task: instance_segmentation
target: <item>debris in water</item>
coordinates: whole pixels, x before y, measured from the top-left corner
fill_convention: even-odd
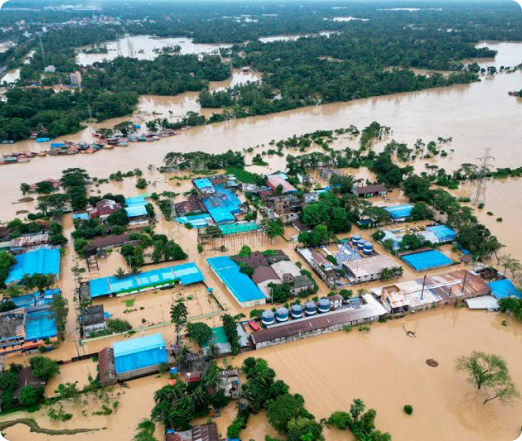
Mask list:
[[[428,359],[427,361],[426,359],[426,364],[431,367],[437,367],[439,364],[436,360],[432,359]]]
[[[416,338],[416,334],[415,332],[406,330],[405,326],[403,326],[404,331],[405,331],[407,336],[411,338]]]

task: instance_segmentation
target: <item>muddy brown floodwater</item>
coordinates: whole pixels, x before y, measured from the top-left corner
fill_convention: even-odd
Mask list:
[[[5,166],[0,169],[0,179],[3,191],[3,200],[13,201],[21,197],[19,187],[21,183],[30,180],[34,182],[52,176],[59,176],[64,168],[81,166],[95,176],[106,176],[117,168],[122,170],[145,166],[150,163],[159,164],[168,151],[179,151],[183,152],[201,150],[217,154],[229,149],[238,150],[318,129],[333,129],[354,124],[362,128],[375,120],[394,128],[393,138],[412,144],[418,138],[429,140],[442,136],[452,136],[455,153],[449,158],[439,162],[448,169],[457,168],[462,162],[475,162],[486,147],[492,147],[496,166],[522,165],[522,100],[507,96],[509,91],[519,90],[522,82],[522,71],[511,74],[499,74],[492,78],[484,77],[479,83],[400,94],[306,108],[265,116],[249,118],[194,128],[177,136],[149,144],[135,143],[126,148],[118,148],[93,155],[78,155],[57,157],[35,158],[29,163]],[[489,47],[499,50],[495,65],[514,65],[522,62],[522,43],[488,43]],[[32,141],[27,141],[11,146],[0,146],[0,153],[5,154],[15,150],[20,151],[48,149],[48,145],[39,145]],[[75,135],[63,137],[72,141],[90,139],[92,131],[99,127],[109,127],[127,118],[122,118],[94,125]],[[11,213],[3,211],[1,216],[2,220]]]
[[[508,318],[506,327],[500,323],[507,317],[497,314],[447,307],[443,309],[411,315],[403,319],[382,324],[374,324],[370,332],[362,333],[355,330],[348,334],[340,332],[245,354],[227,361],[239,365],[246,356],[264,357],[282,380],[288,383],[293,393],[303,394],[308,409],[319,419],[328,416],[335,410],[347,410],[353,398],[360,398],[370,407],[375,408],[378,414],[376,422],[379,430],[391,432],[393,439],[403,441],[417,440],[430,441],[452,440],[467,441],[513,441],[520,433],[521,400],[504,403],[495,400],[483,406],[480,393],[476,392],[461,373],[454,372],[455,358],[475,350],[497,353],[506,360],[517,387],[522,390],[522,353],[519,349],[522,338],[522,324]],[[52,437],[52,440],[87,440],[97,435],[100,439],[131,440],[138,422],[149,417],[153,402],[153,393],[167,382],[167,376],[152,377],[131,381],[129,389],[117,388],[113,395],[121,392],[118,409],[111,416],[93,416],[92,412],[102,407],[99,401],[92,399],[85,403],[67,405],[66,410],[74,414],[75,418],[63,424],[50,421],[45,408],[32,416],[44,428],[82,428],[105,427],[109,429],[98,434],[80,434],[73,437]],[[242,434],[245,439],[263,441],[265,434],[276,435],[261,414],[252,418],[247,429]],[[30,435],[27,428],[19,425],[5,430],[8,441],[48,440],[44,435]],[[216,420],[220,434],[224,434],[235,414],[235,406],[229,405]],[[330,429],[325,431],[327,441],[338,441],[352,439],[348,433]],[[87,375],[91,369],[87,362],[79,367],[63,366],[64,371],[73,367],[74,374]],[[401,408],[407,403],[414,407],[413,416],[407,416]],[[437,369],[427,366],[425,362],[430,357],[439,362]],[[403,327],[416,333],[417,337],[413,339],[406,336]],[[17,418],[25,415],[18,413],[1,417],[2,420]],[[159,426],[155,435],[160,439],[161,430]],[[70,381],[69,375],[65,374],[63,381]]]

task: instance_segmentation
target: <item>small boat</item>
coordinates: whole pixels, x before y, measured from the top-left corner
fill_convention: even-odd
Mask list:
[[[109,144],[107,144],[102,147],[105,149],[110,150],[114,149],[114,146]]]

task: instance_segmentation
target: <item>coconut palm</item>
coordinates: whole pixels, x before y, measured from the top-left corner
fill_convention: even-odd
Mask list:
[[[115,272],[114,277],[118,279],[122,279],[126,277],[127,275],[126,271],[122,268],[118,268],[116,271],[116,274]]]

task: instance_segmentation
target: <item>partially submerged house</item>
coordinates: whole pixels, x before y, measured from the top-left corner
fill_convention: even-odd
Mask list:
[[[80,320],[84,336],[88,336],[90,334],[99,332],[104,330],[107,328],[105,314],[103,305],[93,305],[81,309],[81,316]]]
[[[382,184],[377,184],[373,185],[364,186],[356,187],[352,187],[352,193],[359,197],[364,198],[368,198],[378,196],[386,196],[388,193],[386,186]]]

